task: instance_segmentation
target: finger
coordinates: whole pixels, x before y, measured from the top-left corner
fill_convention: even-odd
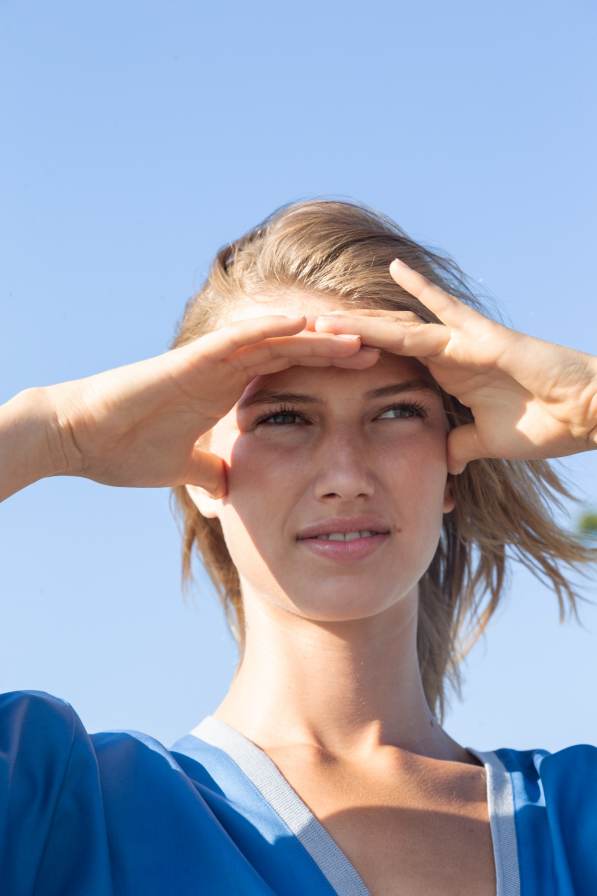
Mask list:
[[[407,265],[399,259],[394,259],[390,265],[390,274],[395,281],[408,292],[414,296],[440,319],[445,324],[458,325],[470,311],[469,307],[418,272]]]
[[[355,369],[364,369],[371,366],[378,361],[381,353],[381,349],[366,347],[362,347],[360,351],[354,355],[346,358],[314,357],[308,357],[289,362],[289,366],[297,365],[300,366],[331,366]]]
[[[463,472],[468,462],[484,457],[483,452],[478,440],[478,432],[474,423],[468,423],[456,427],[449,432],[447,441],[448,461],[448,472],[457,475]]]
[[[381,350],[373,347],[362,346],[360,350],[357,354],[346,358],[335,358],[333,361],[333,366],[354,369],[365,369],[373,366],[378,361],[381,354]]]
[[[341,316],[345,317],[350,316],[365,316],[381,318],[385,318],[391,321],[400,320],[400,321],[416,323],[426,323],[427,321],[415,312],[402,309],[376,309],[353,307],[355,308],[347,307],[344,308],[322,313],[307,319],[307,328],[314,329],[314,324],[318,317],[334,317]]]
[[[221,327],[171,351],[183,355],[194,355],[199,351],[205,360],[216,361],[226,358],[237,349],[254,344],[275,336],[284,336],[297,333],[303,329],[305,324],[305,315],[292,318],[281,315],[268,315],[234,322],[229,325]]]
[[[358,353],[346,358],[337,358],[312,356],[295,358],[277,357],[254,366],[250,371],[250,377],[271,374],[282,371],[294,366],[317,367],[327,367],[331,366],[355,369],[364,369],[373,366],[379,358],[381,350],[363,346]]]
[[[182,484],[196,485],[202,488],[215,498],[225,497],[227,490],[227,477],[226,464],[223,458],[199,448],[197,442],[193,447],[187,470],[184,475]]]
[[[266,338],[256,345],[242,346],[229,358],[229,362],[244,369],[266,362],[271,359],[282,357],[292,359],[327,356],[336,357],[343,357],[354,354],[361,348],[359,334],[305,333],[299,336],[283,337],[270,339]]]
[[[361,344],[383,349],[400,355],[416,357],[430,357],[438,354],[446,348],[451,336],[451,329],[441,324],[403,322],[373,317],[347,317],[336,315],[332,317],[319,316],[315,323],[318,332],[347,333],[356,333],[361,336]]]

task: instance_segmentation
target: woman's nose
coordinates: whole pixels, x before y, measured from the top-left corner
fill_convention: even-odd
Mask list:
[[[315,482],[318,497],[332,493],[345,497],[352,497],[359,494],[371,494],[374,489],[374,479],[372,470],[370,453],[364,445],[358,445],[353,437],[344,438],[337,438],[329,445],[328,449],[317,453],[316,463]]]

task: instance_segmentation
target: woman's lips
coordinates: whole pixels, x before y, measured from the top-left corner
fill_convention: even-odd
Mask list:
[[[317,555],[340,562],[354,562],[370,555],[390,538],[390,533],[378,533],[378,534],[347,541],[328,540],[314,537],[310,538],[299,539],[298,543]]]

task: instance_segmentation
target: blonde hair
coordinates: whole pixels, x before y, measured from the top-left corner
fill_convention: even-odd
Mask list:
[[[597,551],[560,527],[553,517],[553,507],[564,509],[558,496],[578,501],[547,461],[515,461],[486,459],[470,462],[462,475],[450,478],[456,505],[451,513],[444,514],[442,532],[434,558],[420,581],[417,646],[422,682],[429,707],[443,725],[447,700],[446,687],[449,683],[462,700],[460,664],[487,627],[505,590],[510,561],[516,557],[541,580],[555,589],[562,624],[567,603],[579,623],[576,601],[580,599],[558,567],[560,562],[575,567],[597,560]],[[478,296],[468,287],[464,273],[450,257],[414,241],[389,217],[355,202],[317,199],[290,203],[277,209],[259,224],[218,251],[202,287],[188,301],[171,348],[178,347],[220,326],[239,297],[260,300],[290,289],[336,297],[343,306],[415,311],[425,321],[438,321],[432,313],[395,283],[387,268],[396,256],[456,297],[490,317]],[[182,521],[182,590],[192,582],[192,556],[195,548],[215,587],[242,661],[245,641],[245,626],[239,576],[227,549],[219,520],[202,517],[183,485],[172,489],[176,513]],[[442,396],[450,427],[473,420],[470,410],[442,390]],[[468,641],[461,640],[467,623],[471,626]]]

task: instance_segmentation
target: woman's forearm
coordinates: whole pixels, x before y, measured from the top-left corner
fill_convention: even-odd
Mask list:
[[[0,501],[42,478],[62,474],[61,452],[52,421],[52,407],[44,387],[36,387],[22,391],[0,407]]]

